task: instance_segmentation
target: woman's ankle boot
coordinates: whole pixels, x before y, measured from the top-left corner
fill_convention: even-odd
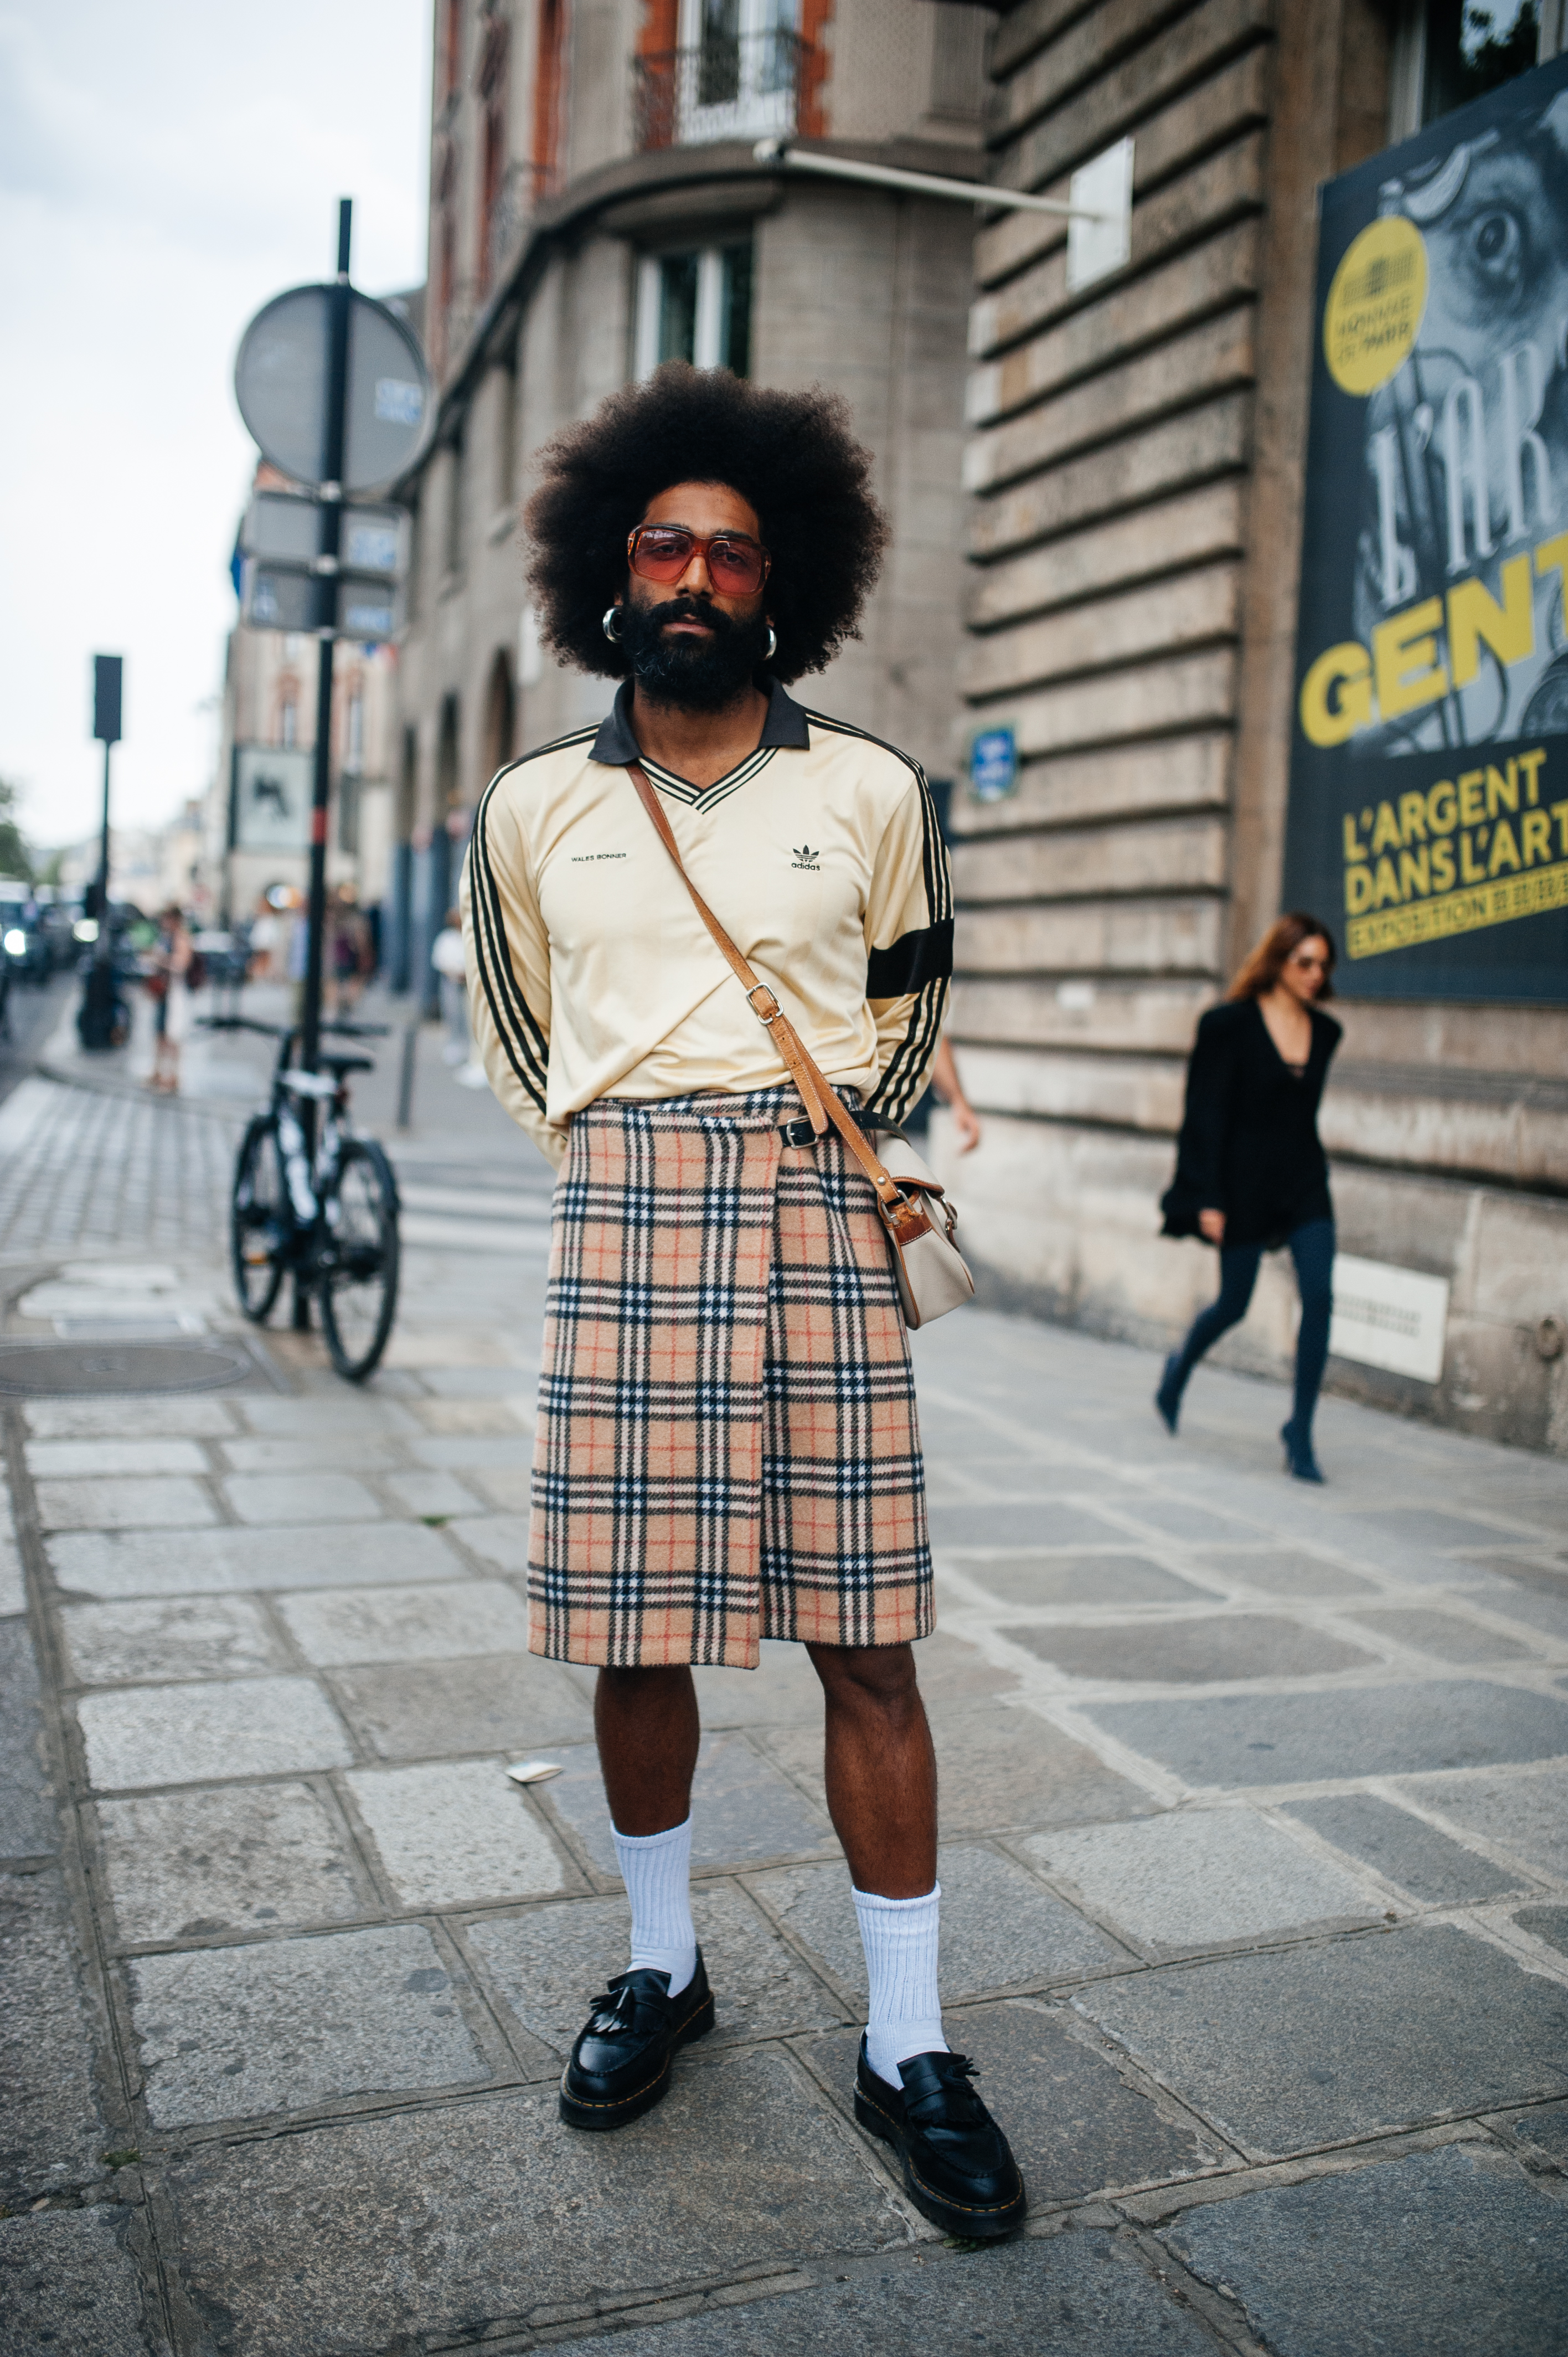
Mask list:
[[[1296,1479],[1321,1485],[1325,1478],[1316,1459],[1309,1429],[1305,1435],[1299,1434],[1294,1419],[1282,1427],[1280,1437],[1286,1451],[1286,1470]]]

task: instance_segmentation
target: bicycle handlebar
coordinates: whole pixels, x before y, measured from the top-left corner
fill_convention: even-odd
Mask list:
[[[249,1017],[239,1016],[204,1016],[197,1017],[198,1028],[235,1030],[243,1029],[274,1039],[283,1036],[282,1028],[266,1024]]]

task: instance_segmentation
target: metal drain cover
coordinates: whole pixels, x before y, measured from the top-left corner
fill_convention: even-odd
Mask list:
[[[242,1347],[217,1341],[82,1341],[0,1345],[0,1396],[192,1392],[220,1387],[256,1375],[256,1363]]]

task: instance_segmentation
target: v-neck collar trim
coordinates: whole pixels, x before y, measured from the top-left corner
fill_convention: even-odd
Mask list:
[[[597,763],[620,767],[639,760],[658,790],[689,806],[710,807],[738,790],[767,766],[776,749],[810,749],[809,716],[778,681],[768,675],[768,706],[757,748],[729,772],[705,788],[699,788],[653,761],[639,747],[631,726],[632,682],[622,682],[612,707],[596,734],[588,758]]]

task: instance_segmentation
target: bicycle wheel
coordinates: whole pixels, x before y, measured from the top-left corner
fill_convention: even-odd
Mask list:
[[[282,1282],[292,1222],[275,1123],[270,1115],[259,1115],[248,1126],[237,1160],[231,1202],[231,1245],[236,1293],[243,1314],[254,1323],[264,1323],[275,1302]]]
[[[362,1382],[373,1371],[384,1349],[395,1315],[399,1276],[398,1205],[394,1176],[384,1152],[375,1142],[354,1139],[345,1146],[336,1184],[324,1202],[325,1239],[320,1258],[319,1296],[323,1329],[335,1370],[347,1381]]]

